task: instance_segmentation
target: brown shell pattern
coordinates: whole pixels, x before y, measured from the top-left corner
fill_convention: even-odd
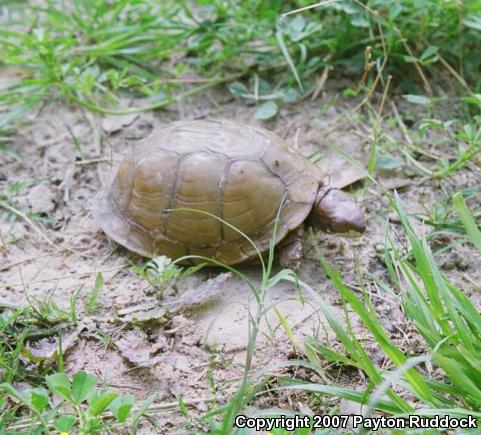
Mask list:
[[[249,236],[261,252],[267,251],[273,232],[276,216],[285,197],[276,234],[276,242],[282,240],[288,232],[301,224],[310,212],[318,189],[325,179],[323,171],[301,155],[290,149],[280,137],[263,129],[224,120],[178,121],[154,132],[136,147],[132,155],[121,164],[109,193],[96,211],[96,218],[107,235],[130,250],[147,257],[165,255],[173,259],[188,255],[204,256],[229,264],[235,264],[256,256],[256,250],[239,231]],[[194,259],[185,262],[200,263],[202,259]],[[218,216],[222,221],[206,214]]]

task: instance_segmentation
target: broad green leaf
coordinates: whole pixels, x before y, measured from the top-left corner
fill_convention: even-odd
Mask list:
[[[351,24],[356,27],[368,28],[369,26],[369,21],[362,15],[353,15],[351,19]]]
[[[394,157],[390,155],[378,155],[376,161],[376,167],[386,170],[391,170],[399,168],[404,166],[405,165],[404,161],[398,158]]]
[[[261,78],[258,78],[257,81],[258,84],[257,85],[259,95],[269,95],[273,94],[273,90],[271,85],[265,80]]]
[[[90,404],[89,410],[92,415],[98,415],[104,411],[109,405],[119,394],[115,392],[105,392],[96,397]]]
[[[41,411],[48,405],[49,401],[49,397],[47,391],[43,388],[37,388],[30,390],[30,399],[32,404],[35,408],[37,411]]]
[[[419,60],[415,57],[410,56],[406,55],[404,56],[403,57],[404,61],[408,63],[414,63],[418,61]]]
[[[422,60],[426,60],[438,51],[438,47],[433,45],[431,45],[427,47],[421,55],[420,59]]]
[[[235,83],[231,83],[228,87],[229,92],[233,95],[236,96],[240,96],[247,95],[249,92],[246,86],[243,84],[239,82],[233,82]]]
[[[62,396],[66,399],[70,401],[72,400],[71,391],[71,385],[70,381],[65,373],[57,373],[46,377],[46,381],[47,385],[52,392],[58,394]]]
[[[257,119],[264,120],[269,119],[273,117],[277,114],[278,108],[277,104],[273,101],[271,100],[259,105],[254,114],[254,117]]]
[[[7,383],[4,383],[0,384],[0,389],[2,390],[6,393],[15,398],[24,404],[30,407],[30,403],[28,397],[26,397],[25,393],[14,388],[11,384]]]
[[[110,403],[109,408],[113,414],[119,422],[124,422],[128,416],[131,409],[135,402],[135,397],[131,394],[129,394],[120,396],[115,399]]]
[[[288,25],[289,29],[293,31],[295,33],[299,33],[303,31],[306,25],[306,21],[302,14],[298,14],[294,16],[294,18],[289,21]]]
[[[56,429],[61,432],[70,432],[76,421],[76,417],[73,415],[64,414],[60,414],[55,420],[53,424]]]
[[[72,383],[72,396],[76,404],[79,404],[86,400],[90,394],[94,391],[97,381],[97,377],[84,371],[80,371],[74,375]]]
[[[403,8],[402,4],[397,2],[391,2],[389,9],[389,19],[392,20],[396,19],[398,15],[402,12]]]
[[[293,103],[297,101],[300,96],[300,94],[298,90],[293,88],[289,88],[284,94],[282,98],[284,102],[289,103]]]
[[[472,19],[465,19],[463,20],[463,24],[468,27],[476,30],[481,31],[481,18],[476,17],[472,17]]]

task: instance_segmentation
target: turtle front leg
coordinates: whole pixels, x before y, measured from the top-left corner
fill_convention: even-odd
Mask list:
[[[294,270],[299,268],[301,259],[303,254],[303,245],[304,229],[304,225],[300,225],[300,226],[293,230],[289,232],[283,240],[279,243],[278,248],[279,261],[280,265],[284,268],[294,269]]]

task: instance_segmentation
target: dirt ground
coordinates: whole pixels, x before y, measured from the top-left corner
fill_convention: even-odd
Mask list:
[[[59,306],[68,309],[72,297],[80,287],[77,306],[80,327],[68,331],[63,338],[66,369],[70,374],[82,369],[93,373],[119,391],[132,393],[141,400],[155,392],[163,410],[156,418],[156,427],[145,424],[144,433],[164,432],[184,419],[176,406],[176,397],[181,395],[190,408],[189,418],[207,410],[211,403],[220,403],[233,391],[242,372],[248,333],[248,313],[255,305],[248,288],[236,277],[219,269],[205,269],[187,278],[162,299],[131,270],[129,261],[141,260],[108,240],[90,215],[109,185],[116,166],[138,141],[150,134],[154,128],[175,120],[209,117],[228,118],[260,125],[274,131],[307,156],[320,152],[320,165],[330,172],[333,183],[355,186],[357,200],[367,215],[368,229],[362,238],[348,239],[320,234],[306,238],[305,255],[298,274],[344,317],[340,296],[326,276],[314,250],[316,243],[330,263],[339,268],[345,281],[355,289],[360,287],[355,271],[356,261],[364,273],[386,278],[386,270],[382,259],[386,218],[397,229],[399,223],[376,188],[359,180],[362,176],[327,147],[327,137],[361,162],[367,163],[370,139],[368,124],[347,117],[334,131],[330,131],[331,123],[357,102],[339,96],[346,83],[332,81],[316,100],[284,107],[274,121],[262,122],[253,119],[254,107],[235,100],[221,89],[211,91],[207,96],[192,98],[162,111],[119,117],[102,117],[65,104],[55,103],[33,113],[17,133],[12,147],[22,159],[1,155],[0,190],[5,193],[16,183],[26,183],[12,198],[20,211],[36,213],[33,221],[2,211],[0,223],[0,301],[17,305],[25,304],[30,295],[42,300],[50,294]],[[479,186],[480,168],[473,165],[460,171],[451,179],[437,184],[408,168],[379,175],[387,189],[397,189],[408,210],[422,212],[441,199],[444,191],[453,192],[462,188]],[[303,303],[293,286],[282,284],[271,290],[267,299],[288,319],[298,344],[311,335],[325,343],[333,339],[324,324],[318,307],[306,294]],[[263,321],[254,363],[255,369],[272,366],[271,373],[284,373],[320,381],[316,374],[276,367],[276,363],[298,357],[272,309]],[[453,248],[438,257],[443,270],[468,294],[479,300],[481,272],[477,266],[480,259],[469,246],[455,243]],[[373,286],[368,289],[384,324],[395,340],[414,352],[419,349],[395,296]],[[256,403],[256,407],[272,406],[305,411],[306,402],[296,394],[267,395]],[[102,273],[104,284],[97,310],[88,317],[84,312],[83,301],[91,291],[97,271]],[[44,355],[55,351],[57,344],[54,340],[31,343],[32,351]],[[257,283],[261,278],[260,267],[245,264],[240,270]],[[421,116],[399,103],[399,112],[415,124]],[[345,379],[346,384],[357,387],[363,386],[361,377],[355,375]],[[390,134],[402,142],[402,135],[394,125]],[[415,223],[420,234],[427,234],[429,226]],[[374,356],[377,349],[366,339],[366,346]],[[111,342],[100,339],[101,331],[110,336]],[[80,147],[76,149],[73,136],[79,139]]]

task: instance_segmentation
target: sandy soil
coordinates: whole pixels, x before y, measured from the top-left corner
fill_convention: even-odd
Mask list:
[[[255,305],[252,295],[241,280],[219,269],[205,269],[184,280],[162,299],[130,269],[130,261],[140,262],[138,258],[108,240],[91,217],[91,213],[107,188],[116,166],[138,141],[150,134],[153,128],[175,120],[208,117],[230,118],[261,125],[278,133],[307,156],[317,152],[322,156],[319,164],[329,170],[333,181],[344,185],[355,182],[357,200],[368,216],[368,231],[361,239],[347,239],[319,234],[306,239],[305,256],[299,271],[300,278],[310,285],[344,317],[339,294],[327,278],[313,248],[317,244],[330,263],[341,270],[343,278],[356,289],[359,285],[354,266],[357,261],[363,273],[385,278],[386,270],[382,259],[386,218],[390,220],[392,228],[399,229],[398,222],[377,189],[358,181],[360,175],[328,148],[327,137],[361,162],[366,162],[370,138],[367,123],[346,119],[332,132],[331,123],[356,102],[338,97],[345,84],[332,82],[316,100],[284,107],[276,120],[262,123],[253,119],[253,108],[235,100],[222,90],[211,91],[207,97],[190,99],[167,110],[122,117],[100,117],[64,104],[54,104],[32,114],[17,132],[12,147],[22,159],[1,155],[0,188],[22,213],[33,212],[36,218],[30,222],[3,209],[0,215],[0,301],[17,305],[25,304],[30,295],[42,300],[50,294],[58,305],[67,309],[74,294],[79,291],[77,303],[79,326],[66,331],[63,339],[67,371],[72,373],[81,369],[91,371],[114,388],[144,398],[156,391],[158,403],[175,403],[179,394],[192,406],[190,418],[206,410],[213,403],[220,404],[234,390],[244,362],[248,327],[248,313]],[[443,198],[443,190],[450,192],[479,185],[480,169],[472,164],[451,179],[437,184],[406,168],[378,175],[388,189],[397,189],[410,212],[421,212]],[[318,306],[306,295],[302,303],[293,285],[281,284],[269,292],[268,299],[290,322],[297,344],[312,335],[323,342],[333,343],[332,334],[327,332]],[[299,357],[280,325],[274,311],[270,310],[263,322],[255,359],[255,369],[272,366],[272,371],[320,381],[316,374],[275,367],[276,363]],[[457,244],[438,258],[443,268],[468,294],[479,299],[480,282],[479,257],[468,245]],[[369,290],[383,323],[396,341],[407,350],[419,351],[418,345],[394,295],[386,294],[372,284]],[[275,406],[296,410],[308,406],[301,395],[291,394],[268,394],[256,403],[256,407]],[[175,406],[158,415],[154,426],[145,425],[144,432],[163,433],[184,419]],[[84,311],[83,302],[92,289],[97,271],[102,273],[104,284],[97,310],[88,317]],[[57,347],[54,339],[29,344],[38,354],[47,354]],[[355,387],[364,385],[361,375],[339,373],[340,380]],[[257,283],[261,278],[260,267],[245,264],[240,270]],[[401,115],[416,123],[421,116],[407,106],[399,108]],[[382,365],[384,357],[366,337],[366,347]],[[15,182],[26,184],[16,193],[8,193]],[[389,132],[395,140],[404,140],[396,127]],[[427,234],[429,227],[416,222],[419,234]],[[108,344],[100,338],[100,330],[110,336]],[[79,139],[81,154],[74,145],[73,135]],[[448,235],[443,245],[457,241]]]

